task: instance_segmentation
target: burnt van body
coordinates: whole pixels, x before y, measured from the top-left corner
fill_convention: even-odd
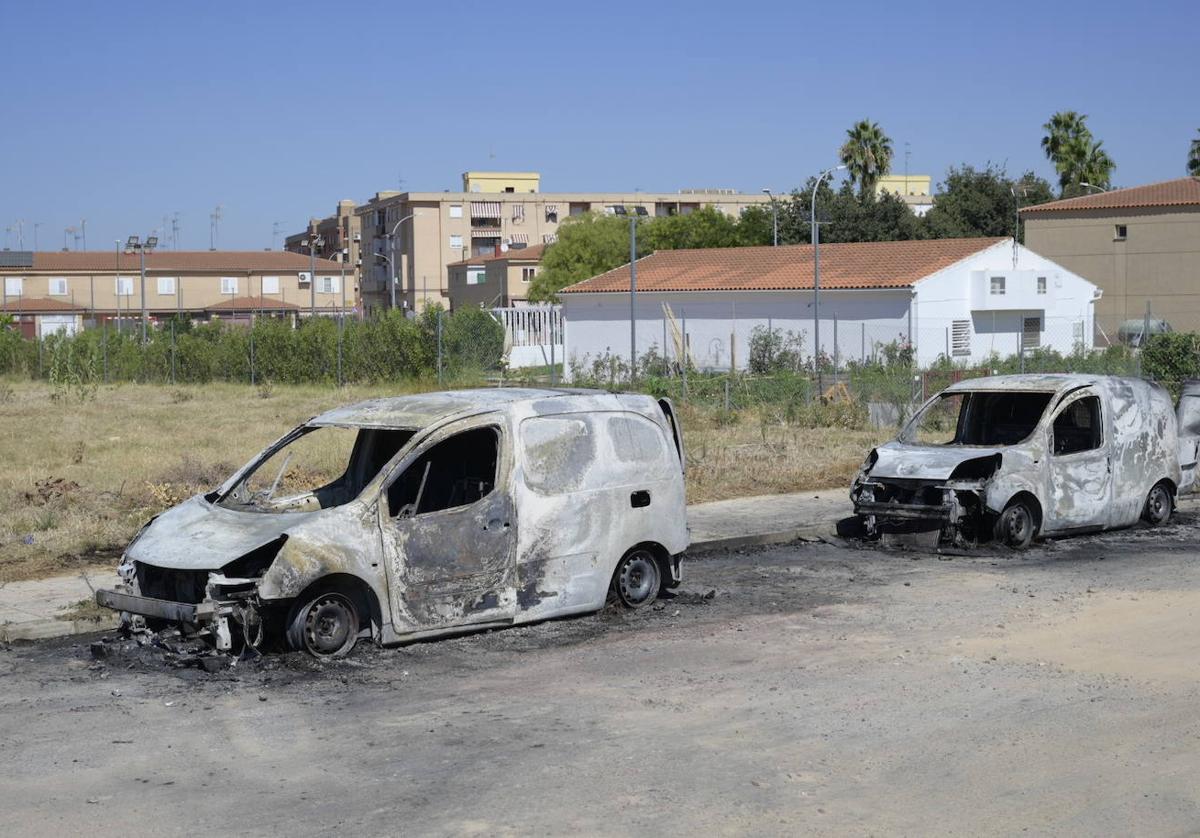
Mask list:
[[[1083,375],[1015,375],[972,379],[957,383],[931,398],[904,428],[897,439],[871,451],[852,487],[851,498],[868,534],[936,530],[944,540],[967,546],[993,539],[1020,548],[1038,536],[1130,526],[1141,519],[1157,525],[1169,519],[1178,492],[1189,487],[1195,472],[1195,445],[1180,439],[1177,418],[1170,396],[1161,386],[1141,379]]]
[[[688,546],[681,430],[670,402],[645,396],[562,390],[480,389],[373,400],[329,411],[290,431],[212,492],[189,499],[152,520],[127,547],[119,569],[123,585],[97,593],[97,602],[124,613],[127,624],[155,627],[170,625],[211,638],[218,648],[228,649],[242,641],[255,645],[276,626],[288,645],[322,656],[346,655],[359,636],[369,636],[382,645],[597,610],[610,598],[630,608],[643,606],[680,581],[680,556]],[[310,449],[315,463],[330,455],[307,441],[335,430],[349,436],[349,455],[322,470],[302,461]]]

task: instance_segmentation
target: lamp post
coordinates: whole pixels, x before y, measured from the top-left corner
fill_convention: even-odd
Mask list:
[[[636,222],[637,215],[630,216],[630,262],[631,282],[630,305],[630,336],[631,342],[630,381],[631,385],[636,377],[636,248]]]
[[[145,242],[141,242],[139,237],[135,235],[129,237],[125,245],[126,254],[136,252],[140,255],[140,286],[141,308],[141,341],[144,346],[147,341],[147,324],[148,316],[147,312],[146,295],[145,254],[154,250],[158,243],[157,237],[153,235],[148,236]]]
[[[1104,193],[1110,190],[1094,185],[1088,182],[1082,181],[1078,185],[1089,189],[1094,189],[1100,193]]]
[[[310,254],[310,317],[315,319],[316,311],[316,296],[315,258],[316,248],[324,246],[324,240],[322,236],[315,234],[311,234],[301,241],[301,245],[308,247]]]
[[[816,197],[822,182],[838,170],[847,169],[846,165],[842,164],[831,168],[822,173],[813,187],[810,210],[810,222],[813,250],[814,266],[813,313],[814,337],[814,366],[817,374],[818,388],[818,396],[821,389],[820,343],[819,314],[820,267],[819,258],[819,230],[816,219],[815,206]]]
[[[763,188],[762,192],[768,196],[770,200],[773,220],[773,246],[778,246],[778,226],[777,205],[776,200],[769,188]]]
[[[391,259],[388,259],[389,267],[389,274],[392,280],[390,284],[390,308],[396,308],[396,287],[398,280],[395,270],[395,237],[398,229],[403,222],[413,218],[417,213],[409,213],[396,222],[388,236],[389,242],[389,249],[391,253]]]

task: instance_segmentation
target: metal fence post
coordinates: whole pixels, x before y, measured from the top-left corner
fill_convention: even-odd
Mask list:
[[[681,338],[682,350],[682,358],[681,362],[682,378],[682,399],[685,403],[688,398],[688,374],[689,352],[686,313],[681,308],[682,328]]]
[[[835,312],[833,319],[833,337],[834,341],[833,350],[833,373],[835,377],[838,373],[839,361],[839,344],[838,340],[839,320],[838,316]]]
[[[39,379],[43,377],[43,341],[40,335],[35,335],[35,339],[38,347],[38,377]]]
[[[173,386],[176,382],[176,363],[177,365],[176,354],[177,350],[176,343],[176,336],[175,331],[176,321],[172,319],[171,324],[170,338],[171,340],[171,382]]]
[[[251,323],[249,331],[250,380],[252,386],[256,385],[256,363],[254,337],[254,328],[253,319],[251,319]]]
[[[337,381],[339,386],[344,385],[343,372],[343,344],[344,322],[344,311],[339,311],[338,330],[337,353]]]
[[[105,320],[102,327],[102,344],[103,366],[103,379],[107,384],[108,380],[108,358],[107,345],[108,321]]]
[[[861,349],[860,347],[861,362],[865,364],[867,359],[866,354],[866,326],[865,321],[861,324]]]
[[[550,378],[551,386],[555,386],[557,382],[556,355],[555,349],[556,339],[556,324],[555,313],[553,309],[549,309],[546,313],[549,329],[550,357]]]

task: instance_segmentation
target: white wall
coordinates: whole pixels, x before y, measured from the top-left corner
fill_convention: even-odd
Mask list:
[[[692,353],[699,368],[728,369],[732,344],[738,368],[746,368],[751,332],[756,325],[802,335],[803,356],[810,358],[813,346],[813,296],[811,290],[783,292],[738,291],[673,293],[643,292],[637,293],[637,351],[640,356],[653,347],[662,355],[664,340],[663,302],[668,302],[681,329],[685,321]],[[820,343],[826,353],[833,355],[835,332],[840,360],[858,359],[875,351],[876,346],[905,338],[908,332],[908,308],[911,292],[908,288],[884,291],[822,291],[820,297]],[[628,293],[574,293],[562,295],[568,361],[586,365],[609,354],[628,361],[630,341],[630,298]],[[673,342],[668,332],[666,343],[674,360]]]
[[[1013,264],[1012,242],[996,245],[918,282],[914,316],[914,335],[919,365],[931,364],[951,346],[952,358],[956,363],[980,363],[994,353],[1005,357],[1019,352],[1024,317],[1040,317],[1043,325],[1038,345],[1069,355],[1080,343],[1085,350],[1093,347],[1095,285],[1026,248],[1019,246],[1016,269]],[[953,355],[952,327],[955,320],[969,323],[970,355]],[[996,296],[989,293],[991,277],[1005,277],[1005,294]],[[1046,293],[1037,294],[1037,278],[1046,278]]]

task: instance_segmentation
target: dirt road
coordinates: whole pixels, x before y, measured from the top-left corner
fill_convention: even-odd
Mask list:
[[[0,652],[0,795],[5,833],[26,835],[101,834],[405,834],[797,834],[930,833],[1159,834],[1200,830],[1200,566],[1196,561],[1194,519],[1166,528],[1063,541],[1024,553],[941,558],[808,544],[691,561],[681,595],[642,615],[613,613],[393,650],[369,650],[344,663],[322,667],[291,655],[217,674],[169,670],[140,659],[92,661],[86,643],[22,646]]]

